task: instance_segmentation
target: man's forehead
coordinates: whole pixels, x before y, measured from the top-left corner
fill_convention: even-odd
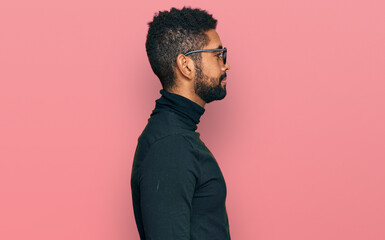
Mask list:
[[[205,32],[209,39],[209,43],[204,47],[208,49],[213,49],[220,48],[222,47],[222,43],[218,34],[214,29],[212,29]]]

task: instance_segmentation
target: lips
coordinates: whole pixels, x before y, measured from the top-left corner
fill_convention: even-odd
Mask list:
[[[220,76],[219,80],[222,81],[222,80],[226,80],[227,76],[227,75],[225,72],[224,74]]]

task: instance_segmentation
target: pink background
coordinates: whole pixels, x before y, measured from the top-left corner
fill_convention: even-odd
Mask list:
[[[124,0],[82,1],[18,0],[0,2],[0,239],[110,240],[139,239],[133,215],[129,181],[136,142],[159,96],[160,84],[150,68],[144,48],[147,26],[156,11],[187,5],[206,9],[220,21],[217,30],[229,52],[228,96],[222,101],[209,104],[199,126],[198,131],[219,162],[228,186],[227,205],[232,239],[291,240],[332,240],[336,239],[363,240],[385,239],[385,33],[385,2],[380,0],[334,0],[206,1],[139,1],[135,4]]]

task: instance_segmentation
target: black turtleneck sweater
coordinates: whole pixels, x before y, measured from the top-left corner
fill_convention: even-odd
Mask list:
[[[162,97],[156,101],[156,106],[152,113],[147,125],[139,138],[133,164],[131,180],[132,195],[135,218],[141,240],[230,240],[228,220],[225,204],[226,194],[226,185],[220,169],[214,157],[201,140],[196,130],[201,116],[205,110],[201,106],[182,96],[161,90]]]

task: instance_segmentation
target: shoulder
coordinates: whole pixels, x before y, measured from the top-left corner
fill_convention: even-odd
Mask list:
[[[160,164],[169,165],[167,164],[176,165],[174,164],[180,165],[180,164],[188,166],[197,164],[199,159],[196,149],[191,141],[188,136],[181,134],[172,134],[158,139],[150,145],[145,157],[143,161],[147,166],[153,164]]]
[[[150,145],[149,152],[154,151],[167,153],[168,152],[172,152],[174,156],[175,155],[183,154],[187,154],[195,151],[195,148],[193,142],[191,141],[191,137],[185,134],[169,134],[171,135],[164,136],[161,138],[159,138]]]
[[[152,176],[159,176],[178,177],[181,179],[190,178],[195,180],[200,179],[202,174],[201,161],[199,152],[192,141],[195,135],[193,134],[187,133],[185,134],[170,134],[157,139],[151,144],[146,145],[146,149],[142,148],[137,149],[135,154],[132,173],[136,180],[140,182]]]

